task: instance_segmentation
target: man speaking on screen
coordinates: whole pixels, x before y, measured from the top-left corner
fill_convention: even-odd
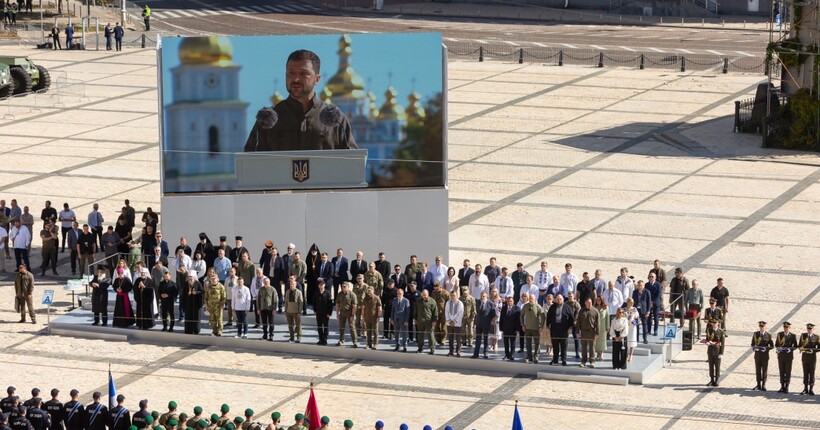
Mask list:
[[[349,121],[337,106],[324,103],[316,93],[315,88],[321,79],[320,68],[320,59],[315,53],[308,50],[297,50],[290,54],[286,63],[286,86],[289,96],[272,108],[264,108],[259,111],[245,146],[245,152],[341,149],[357,149]]]

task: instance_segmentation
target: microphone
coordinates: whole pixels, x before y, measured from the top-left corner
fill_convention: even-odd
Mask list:
[[[319,115],[319,120],[325,128],[330,129],[342,125],[343,119],[342,111],[335,105],[326,104],[323,108]],[[348,148],[347,139],[347,130],[341,130],[342,143],[344,148]]]
[[[278,121],[278,115],[276,111],[271,107],[266,107],[259,110],[256,116],[256,120],[260,127],[261,128],[267,130],[272,129]],[[253,151],[258,151],[259,141],[259,132],[257,128],[256,137],[256,145]]]

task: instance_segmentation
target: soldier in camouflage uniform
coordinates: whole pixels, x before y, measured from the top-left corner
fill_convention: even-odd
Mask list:
[[[168,405],[168,411],[160,416],[157,424],[166,428],[169,428],[169,421],[172,419],[178,422],[179,420],[179,416],[177,413],[177,403],[174,401],[170,401]]]
[[[188,426],[195,430],[202,430],[203,427],[208,425],[206,420],[205,426],[200,426],[200,422],[205,418],[202,417],[203,409],[199,406],[195,406],[193,410],[194,414],[189,420]]]
[[[304,424],[304,415],[301,413],[297,413],[295,416],[295,424],[289,427],[288,426],[288,430],[308,430],[308,429]]]
[[[221,428],[231,421],[230,416],[229,418],[228,414],[230,410],[229,405],[225,404],[223,404],[220,409],[221,413],[221,415],[217,421],[217,428]]]
[[[376,295],[373,287],[368,286],[366,292],[365,296],[362,302],[362,310],[364,322],[366,330],[367,344],[367,348],[376,349],[378,342],[379,335],[378,332],[378,326],[382,310],[382,305],[380,297]]]
[[[210,417],[210,421],[206,427],[205,426],[205,430],[216,430],[219,428],[217,424],[219,419],[219,415],[213,413]]]
[[[424,341],[424,337],[427,336],[430,344],[430,350],[429,354],[433,356],[436,344],[434,334],[435,329],[438,319],[438,307],[434,300],[430,299],[427,290],[422,290],[421,295],[413,309],[413,316],[417,331],[417,342],[419,347],[417,353],[423,352]]]
[[[280,413],[276,411],[271,414],[272,423],[268,425],[266,430],[285,430],[285,428],[281,423],[281,413]]]
[[[355,294],[350,289],[352,285],[348,282],[343,282],[339,293],[336,298],[337,315],[339,330],[339,340],[337,345],[342,345],[344,342],[345,329],[349,327],[354,349],[357,346],[358,340],[355,324],[353,322],[354,317],[357,313],[358,308],[357,304],[359,303]]]
[[[245,410],[245,418],[244,422],[241,427],[241,430],[262,430],[261,424],[253,420],[254,411],[249,408]]]
[[[381,297],[385,283],[382,274],[376,270],[375,263],[369,263],[369,270],[363,275],[365,284],[373,288],[376,296]]]
[[[352,291],[356,297],[358,303],[362,303],[364,298],[367,286],[364,282],[364,278],[363,274],[359,274],[356,279],[356,283],[352,286]],[[358,307],[356,312],[355,325],[357,330],[360,330],[359,334],[362,338],[365,333],[362,317],[362,307]]]
[[[214,336],[221,336],[223,331],[223,311],[227,298],[225,287],[218,280],[217,275],[213,269],[209,269],[210,274],[204,294],[206,308],[209,314],[209,322]]]
[[[443,344],[447,334],[445,310],[446,303],[450,298],[448,292],[442,288],[440,282],[436,281],[434,284],[434,289],[431,296],[436,303],[438,308],[438,325],[439,329],[436,333],[436,338],[437,344]]]
[[[464,332],[464,345],[468,347],[471,346],[471,341],[474,335],[473,331],[476,314],[476,303],[475,298],[470,295],[468,287],[461,287],[461,294],[460,299],[464,307],[464,314],[462,322],[462,329]]]
[[[153,429],[157,429],[158,428],[161,430],[166,430],[165,426],[161,425],[158,423],[160,415],[157,411],[152,411],[151,416],[154,425]],[[146,422],[148,422],[147,418],[146,417]]]

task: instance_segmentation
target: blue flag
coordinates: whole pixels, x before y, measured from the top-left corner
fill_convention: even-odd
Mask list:
[[[524,429],[520,418],[518,408],[516,403],[515,408],[514,415],[512,425],[512,430],[522,430]]]
[[[113,377],[110,370],[108,375],[109,377],[108,389],[109,401],[109,410],[117,406],[116,399],[117,393]]]

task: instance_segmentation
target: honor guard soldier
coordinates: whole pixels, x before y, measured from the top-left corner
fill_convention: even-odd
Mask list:
[[[247,408],[244,413],[245,417],[244,422],[241,427],[242,430],[262,430],[260,422],[253,421],[254,410]]]
[[[15,395],[16,389],[12,386],[7,387],[7,397],[3,398],[0,402],[0,408],[3,413],[9,414],[12,410],[17,408],[17,404],[20,398]]]
[[[206,427],[208,423],[206,420],[204,425],[200,425],[200,422],[204,420],[202,416],[203,408],[199,406],[195,406],[193,410],[194,416],[188,419],[189,422],[188,427],[190,427],[194,430],[202,430],[202,428]]]
[[[131,421],[133,425],[137,426],[138,429],[142,429],[147,427],[147,423],[146,418],[152,415],[147,410],[148,403],[147,399],[142,399],[144,400],[140,400],[139,405],[140,410],[133,414]]]
[[[307,430],[309,429],[305,426],[304,425],[304,415],[301,413],[297,413],[295,416],[295,424],[291,425],[288,429],[289,430]]]
[[[151,424],[150,428],[155,430],[157,429],[161,430],[165,430],[167,429],[163,426],[158,424],[158,422],[160,415],[157,411],[152,411],[151,414],[152,421],[147,423]]]
[[[23,406],[25,406],[29,408],[33,407],[36,401],[39,400],[40,389],[38,388],[34,388],[31,390],[32,398],[23,402]]]
[[[50,415],[42,409],[42,400],[39,398],[34,398],[32,406],[28,408],[27,414],[27,418],[31,424],[34,430],[48,430],[51,425]]]
[[[209,421],[204,419],[202,419],[197,422],[196,427],[193,428],[196,430],[203,430],[207,428],[209,424]]]
[[[50,391],[52,399],[44,403],[44,410],[49,414],[51,423],[50,430],[64,430],[63,422],[64,418],[64,405],[58,400],[59,390],[55,388]]]
[[[815,380],[816,358],[817,351],[820,351],[820,337],[814,333],[814,324],[808,322],[807,327],[807,332],[802,334],[798,343],[802,356],[802,360],[804,379],[804,390],[800,393],[814,396],[813,388]]]
[[[230,416],[229,418],[228,414],[230,410],[229,405],[225,404],[223,404],[220,409],[221,413],[221,415],[217,421],[217,428],[221,428],[231,421]]]
[[[0,412],[0,430],[11,430],[11,429],[8,424],[8,414]]]
[[[724,349],[725,334],[723,330],[719,328],[720,321],[713,317],[710,321],[710,327],[707,327],[706,334],[707,353],[709,368],[710,382],[706,386],[719,387],[720,365]]]
[[[214,430],[218,429],[217,424],[219,417],[217,414],[212,414],[210,418],[210,420],[207,426],[206,425],[206,430]]]
[[[320,430],[326,430],[330,428],[329,425],[330,420],[329,417],[325,416],[322,416],[320,421],[321,425]]]
[[[353,429],[354,424],[352,420],[348,419],[346,420],[345,420],[343,424],[345,430],[349,430]]]
[[[266,430],[285,430],[285,428],[281,423],[281,413],[277,411],[274,411],[271,415],[272,422],[268,426]]]
[[[158,424],[167,428],[169,427],[168,422],[172,419],[179,421],[179,416],[177,413],[177,403],[174,401],[170,401],[168,404],[168,412],[163,414],[159,417]]]
[[[64,414],[64,423],[67,430],[83,430],[85,425],[85,420],[84,418],[85,412],[81,403],[78,399],[79,391],[73,388],[70,392],[71,401],[65,403],[63,408]]]
[[[145,425],[144,430],[152,430],[154,427],[154,420],[153,416],[149,414],[149,415],[145,417]],[[132,423],[133,425],[133,421],[132,419]]]
[[[108,418],[108,426],[109,430],[128,430],[131,425],[131,418],[130,413],[123,405],[126,396],[120,394],[116,397],[117,405],[109,411]]]
[[[765,329],[766,325],[766,321],[759,321],[759,330],[752,335],[751,346],[754,352],[754,357],[756,377],[756,386],[753,390],[767,391],[765,387],[767,376],[769,357],[769,351],[774,348],[772,337]]]
[[[108,415],[108,411],[107,407],[100,403],[101,392],[94,392],[92,396],[93,402],[87,406],[85,411],[86,421],[85,430],[106,430],[106,422]]]
[[[777,392],[784,393],[788,393],[788,389],[790,382],[793,360],[793,351],[798,347],[796,335],[790,332],[790,323],[787,321],[783,323],[783,331],[777,334],[775,344],[777,355],[781,389]]]
[[[32,425],[26,417],[28,407],[20,405],[22,406],[18,406],[16,416],[12,419],[10,423],[10,427],[14,430],[33,430]]]
[[[184,412],[179,414],[178,419],[178,428],[183,429],[187,429],[188,425],[187,424],[188,417],[186,413]]]

